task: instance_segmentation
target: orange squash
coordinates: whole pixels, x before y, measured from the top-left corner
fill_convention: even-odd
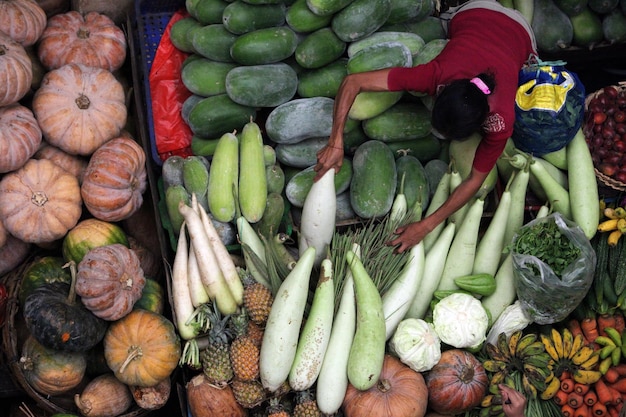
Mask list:
[[[346,417],[378,417],[382,416],[405,417],[424,417],[427,408],[428,394],[422,374],[414,371],[394,356],[386,355],[378,383],[366,391],[360,391],[349,383],[342,407]]]
[[[17,103],[4,107],[0,107],[0,172],[5,173],[15,170],[23,166],[36,152],[42,141],[42,132],[31,110]]]
[[[451,349],[443,352],[439,361],[426,375],[426,382],[428,389],[428,402],[431,409],[441,414],[456,415],[461,414],[479,405],[487,392],[489,381],[482,363],[470,352],[460,349]]]
[[[76,64],[68,64],[58,69],[50,71],[44,76],[40,88],[34,93],[32,107],[47,142],[71,154],[80,155],[91,155],[96,149],[109,140],[119,135],[127,120],[127,110],[124,90],[120,82],[108,70]]]
[[[30,243],[43,243],[52,242],[63,237],[69,230],[77,224],[82,212],[82,200],[80,194],[80,187],[76,178],[49,160],[40,160],[30,159],[19,169],[6,174],[0,181],[0,215],[8,232],[17,238]]]
[[[0,107],[15,103],[25,96],[30,90],[33,77],[31,62],[29,57],[23,46],[8,35],[0,31]]]
[[[41,394],[53,396],[64,393],[79,385],[82,380],[86,370],[86,355],[81,352],[69,352],[45,347],[41,344],[32,336],[28,336],[24,343],[21,356],[19,360],[20,366],[26,380],[32,388]]]
[[[135,303],[141,298],[142,292],[146,279],[140,265],[140,261],[134,251],[119,243],[96,247],[86,254],[77,266],[76,294],[80,296],[83,304],[95,315],[105,320],[112,321],[120,319],[129,313],[133,308]]]
[[[39,41],[38,57],[46,69],[55,69],[70,63],[80,64],[104,69],[112,72],[120,68],[125,61],[127,45],[124,33],[108,16],[94,11],[83,15],[76,11],[70,11],[50,17]]]
[[[104,337],[104,352],[107,364],[118,379],[128,385],[146,387],[154,386],[170,375],[178,365],[181,353],[180,340],[172,322],[162,315],[137,308],[121,319],[111,324]]]
[[[34,45],[40,37],[46,27],[47,19],[46,13],[40,5],[34,0],[2,0],[0,3],[0,31],[5,33],[17,42],[25,46]]]
[[[33,156],[36,159],[46,159],[50,160],[76,177],[81,184],[82,182],[82,177],[87,166],[88,161],[83,157],[76,155],[71,155],[57,147],[51,145],[44,141],[43,140],[40,146]]]
[[[91,157],[83,178],[81,192],[86,207],[93,216],[101,220],[113,222],[124,220],[139,210],[143,202],[143,194],[147,188],[146,156],[142,147],[133,139],[125,136],[121,136],[111,140],[100,147]]]

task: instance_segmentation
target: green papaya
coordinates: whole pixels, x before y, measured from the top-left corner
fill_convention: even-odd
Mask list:
[[[602,29],[604,38],[612,44],[626,42],[626,15],[619,10],[614,10],[602,18]],[[626,4],[625,0],[624,4]]]
[[[600,16],[594,12],[587,6],[582,12],[575,16],[570,17],[573,28],[573,39],[572,44],[580,47],[589,48],[603,40],[602,22]]]
[[[588,7],[594,12],[601,15],[608,13],[615,9],[619,4],[619,0],[588,0]]]
[[[587,6],[589,0],[554,0],[556,6],[566,14],[570,17],[575,16],[581,13]]]
[[[574,32],[572,23],[569,17],[557,7],[553,0],[534,0],[534,11],[533,15],[532,26],[537,42],[537,46],[540,52],[556,52],[564,48],[570,47],[573,40]]]

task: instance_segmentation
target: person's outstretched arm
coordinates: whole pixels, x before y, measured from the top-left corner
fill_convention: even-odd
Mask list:
[[[504,384],[500,384],[499,387],[502,397],[503,408],[504,414],[508,417],[524,417],[524,414],[527,401],[523,394],[516,390]]]
[[[388,91],[387,80],[390,68],[360,73],[349,74],[343,79],[334,101],[333,118],[333,123],[329,139],[328,144],[317,153],[317,163],[314,168],[316,172],[315,181],[319,180],[329,168],[334,168],[337,173],[341,167],[344,155],[343,148],[343,134],[349,111],[353,104],[358,93],[368,91],[372,92],[381,91]]]

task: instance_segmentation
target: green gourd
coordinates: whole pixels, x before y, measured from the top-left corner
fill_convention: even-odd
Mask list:
[[[573,26],[568,16],[560,9],[556,5],[553,0],[534,0],[534,9],[532,26],[537,42],[539,52],[556,52],[571,45],[574,34]]]
[[[590,48],[594,45],[602,41],[604,37],[602,29],[602,22],[600,16],[594,12],[589,7],[585,7],[582,12],[575,16],[570,17],[573,27],[573,44],[581,47]]]

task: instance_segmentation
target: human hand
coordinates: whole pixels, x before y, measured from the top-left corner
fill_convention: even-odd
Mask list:
[[[498,388],[501,392],[502,398],[503,411],[507,417],[524,417],[524,413],[527,401],[524,395],[518,391],[504,384],[499,384]]]
[[[401,253],[409,249],[419,243],[430,232],[426,226],[422,221],[410,223],[404,226],[398,227],[394,232],[397,236],[393,239],[387,242],[387,245],[392,246],[400,245],[395,250],[396,253]]]
[[[326,172],[332,168],[334,168],[336,173],[339,172],[343,162],[344,154],[343,146],[340,148],[335,146],[327,145],[317,152],[317,164],[313,167],[316,174],[313,181],[318,181]]]

